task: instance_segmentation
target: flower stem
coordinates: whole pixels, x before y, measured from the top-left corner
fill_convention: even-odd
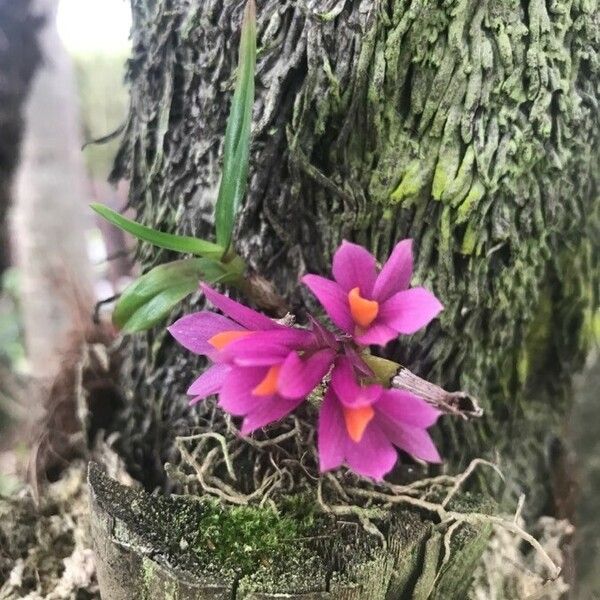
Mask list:
[[[479,405],[478,401],[467,393],[462,391],[452,392],[448,392],[441,387],[419,377],[403,366],[400,366],[399,370],[395,376],[391,379],[391,386],[394,388],[408,391],[422,398],[443,412],[459,416],[466,420],[472,418],[480,418],[483,414],[483,410]]]

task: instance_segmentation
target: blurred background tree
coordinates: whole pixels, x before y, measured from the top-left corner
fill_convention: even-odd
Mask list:
[[[125,284],[131,266],[127,256],[107,263],[107,253],[124,253],[126,241],[118,231],[106,230],[106,242],[86,206],[93,200],[121,204],[126,187],[116,191],[106,183],[118,142],[91,147],[82,155],[83,142],[106,135],[123,123],[126,115],[127,96],[123,81],[127,42],[127,22],[117,29],[124,35],[113,48],[106,46],[107,35],[93,46],[83,30],[94,30],[98,23],[75,22],[75,28],[85,46],[73,44],[73,20],[70,14],[57,23],[57,10],[62,19],[67,3],[54,0],[1,1],[0,6],[0,207],[0,345],[0,426],[12,414],[10,435],[0,436],[0,471],[11,476],[18,472],[12,440],[24,439],[24,433],[43,413],[44,399],[61,362],[61,353],[70,334],[88,325],[95,298],[113,295],[114,288]],[[67,31],[61,31],[70,48],[67,52],[57,30],[58,24]],[[88,2],[79,19],[93,6]],[[26,463],[26,452],[18,454]]]
[[[20,147],[24,126],[24,105],[32,78],[41,58],[37,37],[37,32],[40,26],[40,19],[33,14],[31,0],[16,2],[9,0],[0,0],[0,31],[2,38],[0,45],[0,202],[0,275],[11,263],[7,219],[7,215],[11,200],[13,178],[20,154]]]
[[[0,0],[0,439],[5,436],[4,429],[24,414],[19,403],[22,388],[14,374],[14,368],[23,362],[24,354],[19,315],[18,288],[18,275],[8,269],[12,264],[8,215],[12,203],[14,175],[19,161],[24,125],[25,102],[33,76],[41,58],[36,34],[41,24],[39,18],[34,15],[30,0],[15,2],[11,0]],[[2,474],[5,470],[0,459],[0,491],[2,491]]]

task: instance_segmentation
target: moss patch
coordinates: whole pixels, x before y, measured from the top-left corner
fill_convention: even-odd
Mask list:
[[[284,575],[286,581],[298,573],[297,589],[301,591],[309,589],[325,590],[328,573],[334,570],[345,571],[346,564],[341,561],[340,549],[351,543],[355,549],[354,556],[367,556],[371,549],[380,543],[355,525],[340,528],[333,516],[317,514],[314,499],[298,495],[290,496],[280,501],[278,508],[247,506],[225,506],[213,499],[175,496],[155,496],[117,484],[92,464],[90,468],[90,481],[97,503],[116,520],[112,535],[120,542],[137,548],[151,548],[151,558],[158,563],[193,574],[205,583],[231,585],[243,579],[245,587],[265,589],[267,579],[275,589]]]
[[[250,574],[261,566],[268,566],[277,560],[292,553],[309,559],[312,552],[302,540],[310,538],[316,528],[325,525],[322,518],[316,518],[311,505],[303,497],[291,497],[278,512],[273,508],[261,508],[250,506],[241,506],[227,507],[214,500],[203,502],[205,510],[198,522],[197,536],[191,549],[202,559],[216,559],[228,569],[243,575]]]

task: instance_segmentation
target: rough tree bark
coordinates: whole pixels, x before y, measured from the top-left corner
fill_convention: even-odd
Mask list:
[[[394,348],[390,354],[416,372],[451,388],[467,389],[482,401],[487,415],[480,425],[443,424],[439,438],[451,472],[475,456],[498,457],[508,480],[508,501],[524,490],[530,520],[544,514],[563,518],[555,458],[562,455],[562,422],[569,405],[572,375],[582,362],[598,297],[598,191],[599,9],[597,0],[525,1],[450,0],[442,3],[410,0],[258,0],[259,59],[250,191],[238,228],[237,247],[252,268],[271,279],[299,313],[312,303],[297,281],[305,271],[327,273],[331,255],[342,238],[355,239],[384,259],[397,239],[414,237],[417,254],[416,281],[433,288],[446,306],[440,322]],[[131,179],[130,205],[144,223],[172,231],[203,236],[209,233],[243,0],[133,0],[133,57],[128,68],[132,108],[113,176]],[[163,464],[180,460],[173,437],[206,420],[212,405],[189,410],[183,393],[198,365],[176,347],[162,327],[148,336],[130,339],[123,374],[130,402],[120,421],[120,450],[132,471],[147,487],[175,485],[164,474]],[[437,570],[440,540],[432,536],[414,571]],[[167,259],[169,254],[142,247],[138,255],[145,269]],[[396,474],[405,479],[414,466]]]

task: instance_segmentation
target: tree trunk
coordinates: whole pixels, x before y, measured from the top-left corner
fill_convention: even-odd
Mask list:
[[[389,356],[450,389],[466,389],[481,400],[487,415],[479,425],[445,422],[438,432],[448,471],[455,471],[473,457],[498,457],[508,481],[507,507],[521,491],[527,492],[527,518],[560,515],[555,491],[562,488],[554,459],[564,434],[561,424],[569,407],[572,374],[583,362],[598,296],[598,160],[599,122],[598,1],[575,0],[566,2],[457,0],[443,3],[397,0],[258,0],[259,57],[250,189],[238,227],[237,248],[251,267],[272,281],[298,313],[314,305],[297,281],[304,272],[328,273],[332,253],[344,237],[369,247],[383,261],[399,238],[413,237],[417,253],[416,282],[434,290],[446,307],[440,321],[423,333],[397,343]],[[130,117],[113,176],[131,179],[129,204],[145,224],[204,237],[209,234],[236,54],[243,0],[133,0],[133,54],[128,76],[131,89]],[[148,486],[177,487],[177,481],[165,476],[164,462],[182,463],[174,438],[209,418],[213,404],[189,410],[184,393],[199,365],[175,345],[163,327],[130,340],[123,376],[130,402],[119,423],[120,448],[133,474]],[[419,555],[415,569],[422,573],[440,568],[439,538]],[[168,253],[141,246],[138,255],[145,269],[168,259]],[[414,466],[400,466],[396,479],[427,474]]]
[[[39,20],[33,15],[29,1],[13,2],[9,0],[0,0],[0,321],[7,323],[1,326],[0,339],[6,336],[6,327],[14,313],[13,298],[6,292],[7,282],[3,278],[4,271],[12,264],[11,240],[8,215],[13,199],[13,179],[20,155],[21,143],[24,124],[23,119],[24,107],[31,80],[39,62],[39,50],[36,38]],[[0,445],[0,453],[4,452],[9,443],[6,428],[19,413],[19,403],[24,384],[10,371],[14,357],[10,338],[0,340],[0,437],[3,441]],[[6,458],[4,454],[0,454],[0,460],[4,465]],[[13,469],[1,468],[2,472],[8,473]]]
[[[17,185],[18,202],[15,211],[16,249],[22,274],[22,297],[25,338],[32,371],[36,376],[50,379],[55,376],[60,366],[57,350],[74,327],[81,329],[81,314],[87,314],[93,304],[92,279],[85,238],[85,230],[92,222],[87,215],[85,202],[89,194],[87,177],[82,155],[77,93],[71,60],[63,46],[56,28],[57,0],[36,0],[35,9],[47,19],[39,38],[44,57],[44,64],[35,81],[27,107],[27,127]]]
[[[11,263],[7,215],[11,203],[13,174],[18,162],[23,128],[23,110],[31,79],[40,58],[36,35],[39,24],[39,20],[33,16],[30,2],[26,0],[16,3],[9,0],[0,0],[0,31],[2,38],[0,45],[0,221],[0,275]]]

